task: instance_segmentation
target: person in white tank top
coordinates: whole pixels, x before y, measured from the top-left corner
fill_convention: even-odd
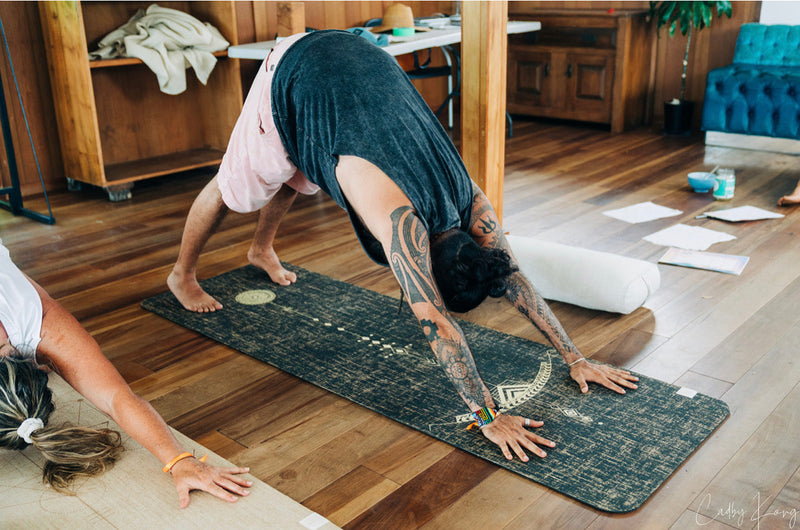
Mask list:
[[[194,457],[181,446],[163,419],[149,403],[135,394],[109,360],[105,357],[97,343],[73,316],[16,266],[11,259],[7,248],[0,243],[0,396],[0,448],[23,450],[29,445],[37,447],[45,458],[45,479],[58,491],[69,491],[69,485],[76,477],[92,475],[114,463],[121,449],[120,434],[110,430],[52,425],[47,422],[54,407],[45,371],[52,369],[77,391],[110,417],[128,434],[162,462],[164,472],[172,474],[182,508],[188,505],[190,490],[203,490],[231,502],[248,493],[252,482],[242,476],[250,468],[225,468],[208,465]],[[49,457],[56,452],[92,455],[61,464]],[[81,468],[77,473],[72,468],[73,464]]]

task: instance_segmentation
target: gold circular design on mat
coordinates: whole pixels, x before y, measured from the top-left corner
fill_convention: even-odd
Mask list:
[[[271,302],[276,298],[276,294],[269,290],[250,290],[239,293],[235,298],[235,301],[244,305],[263,305]]]

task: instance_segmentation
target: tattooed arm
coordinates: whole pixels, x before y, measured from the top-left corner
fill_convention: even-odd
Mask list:
[[[580,362],[583,356],[569,337],[561,324],[548,305],[531,283],[521,272],[517,271],[509,277],[507,283],[506,298],[546,336],[570,367],[571,377],[577,382],[584,393],[588,391],[588,382],[595,382],[620,393],[625,393],[624,387],[635,389],[637,378],[626,371],[586,361]],[[469,233],[483,247],[502,248],[508,252],[514,265],[519,269],[519,265],[504,235],[495,211],[482,191],[473,182],[473,207]]]
[[[430,260],[428,233],[411,207],[403,206],[393,211],[391,215],[393,229],[389,263],[407,297],[408,303],[418,319],[439,363],[455,386],[459,394],[472,411],[485,407],[496,407],[489,392],[480,378],[472,356],[459,326],[446,310],[433,278]]]
[[[434,281],[431,267],[428,232],[410,206],[400,206],[391,213],[392,232],[390,248],[388,252],[390,266],[407,296],[409,305],[418,319],[438,361],[462,398],[473,412],[484,407],[496,408],[492,396],[480,377],[473,358],[460,327],[446,309]],[[542,423],[521,417],[502,414],[482,429],[484,435],[499,446],[508,460],[512,458],[512,449],[523,462],[528,460],[523,447],[542,457],[547,454],[535,444],[553,447],[553,443],[526,430],[523,426],[540,427]]]
[[[411,309],[419,321],[438,361],[471,411],[496,406],[488,389],[480,378],[471,353],[460,328],[445,308],[431,271],[429,234],[412,207],[410,200],[386,174],[369,162],[354,156],[340,155],[336,175],[344,195],[367,228],[381,244],[390,266],[408,300]],[[507,459],[513,459],[512,451],[523,461],[528,461],[526,450],[543,457],[546,453],[536,444],[553,447],[553,443],[526,430],[524,426],[539,427],[543,423],[516,416],[500,414],[491,423],[481,428],[481,432],[501,449]]]

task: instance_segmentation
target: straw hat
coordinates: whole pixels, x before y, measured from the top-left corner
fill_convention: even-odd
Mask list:
[[[418,31],[429,31],[430,28],[425,27],[415,26],[413,14],[411,7],[400,3],[393,3],[386,8],[380,25],[369,28],[373,33],[378,33],[392,30],[396,28],[413,28]]]

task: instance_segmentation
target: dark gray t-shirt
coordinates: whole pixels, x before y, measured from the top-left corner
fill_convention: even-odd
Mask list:
[[[365,159],[379,168],[401,188],[431,235],[453,228],[468,229],[472,205],[472,182],[454,145],[428,106],[393,57],[365,39],[344,31],[328,30],[309,33],[289,48],[276,68],[271,90],[273,115],[278,132],[291,160],[305,175],[333,198],[348,213],[364,249],[374,261],[387,265],[382,247],[362,224],[342,194],[335,173],[339,155],[350,155]]]

